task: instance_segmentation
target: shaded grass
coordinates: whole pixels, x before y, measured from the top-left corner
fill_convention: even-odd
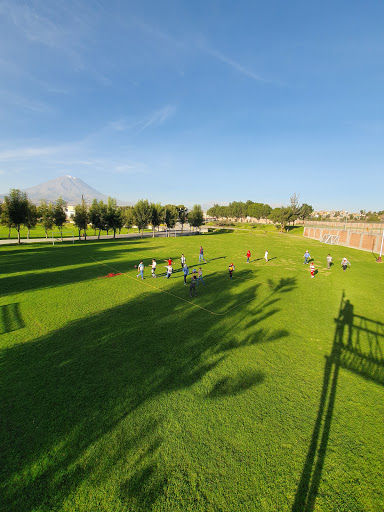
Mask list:
[[[3,248],[2,253],[0,385],[2,466],[1,473],[2,510],[290,510],[297,506],[303,510],[383,510],[381,477],[384,463],[377,447],[383,446],[383,388],[380,378],[379,356],[371,362],[376,374],[340,366],[330,418],[318,415],[324,391],[325,363],[333,352],[336,326],[343,289],[354,308],[353,345],[359,336],[360,351],[369,354],[371,330],[381,348],[382,303],[371,298],[382,297],[382,268],[371,261],[368,254],[342,248],[331,248],[335,262],[346,254],[353,265],[347,274],[336,266],[330,271],[325,270],[329,247],[312,241],[269,234],[264,240],[243,233],[228,235],[98,243],[79,246]],[[151,280],[148,268],[145,281],[138,280],[133,265],[143,258],[146,266],[154,256],[159,262],[170,256],[176,261],[184,251],[188,264],[197,263],[200,242],[209,263],[202,266],[207,287],[197,287],[198,297],[191,300],[179,272],[170,279]],[[301,484],[314,470],[307,453],[318,453],[313,434],[317,422],[326,435],[314,500],[308,502]],[[308,247],[320,272],[312,281],[307,266],[302,265],[302,254]],[[227,267],[232,260],[237,267],[232,281],[228,280]],[[369,328],[356,329],[361,317],[369,319]],[[110,272],[125,272],[122,276],[98,279]],[[266,248],[273,259],[267,264],[262,258]],[[250,248],[254,261],[247,265],[245,255]]]

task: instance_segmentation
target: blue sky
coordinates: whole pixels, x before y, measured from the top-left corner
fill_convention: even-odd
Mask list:
[[[313,205],[315,209],[384,210],[383,190],[384,180],[384,2],[378,0],[329,2],[288,1],[163,1],[69,0],[0,0],[0,193],[7,193],[10,188],[27,188],[65,174],[76,176],[101,192],[131,202],[145,197],[154,202],[186,204],[253,200],[274,205],[287,204],[292,193],[300,194],[300,200]]]

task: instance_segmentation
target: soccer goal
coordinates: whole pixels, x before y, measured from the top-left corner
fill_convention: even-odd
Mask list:
[[[61,242],[61,239],[64,238],[68,239],[72,238],[72,243],[74,243],[74,232],[72,231],[63,231],[62,233],[58,231],[54,232],[52,230],[52,245],[54,245],[56,240],[56,242]]]
[[[338,245],[339,241],[339,237],[338,235],[334,235],[327,234],[323,235],[320,241],[320,242],[333,245]]]

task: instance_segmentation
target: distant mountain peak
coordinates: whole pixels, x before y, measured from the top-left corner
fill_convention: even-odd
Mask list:
[[[108,196],[101,193],[87,184],[79,178],[74,177],[70,175],[65,175],[24,190],[31,201],[35,203],[40,203],[41,201],[54,202],[60,197],[70,205],[80,204],[83,198],[86,202],[91,203],[95,198],[99,201],[108,202]],[[125,205],[125,202],[118,201],[118,204]]]

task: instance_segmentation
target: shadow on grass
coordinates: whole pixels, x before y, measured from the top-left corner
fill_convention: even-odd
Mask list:
[[[20,307],[19,303],[13,303],[0,306],[0,334],[4,334],[10,332],[23,328],[25,325],[20,311]]]
[[[0,403],[2,408],[0,428],[2,459],[0,470],[1,510],[11,512],[58,509],[74,497],[79,488],[93,484],[90,493],[101,488],[113,472],[120,471],[117,484],[120,490],[120,500],[136,510],[150,510],[152,504],[165,492],[169,475],[159,462],[158,453],[162,446],[161,426],[164,420],[154,405],[162,397],[194,385],[238,348],[228,344],[229,333],[221,318],[182,303],[172,296],[144,293],[122,305],[69,324],[63,328],[27,343],[17,344],[1,352]],[[243,343],[252,344],[279,339],[285,333],[263,332],[261,324],[254,336],[255,329],[265,316],[276,313],[268,310],[285,288],[280,282],[272,288],[268,299],[258,306],[258,315],[249,326],[250,332]],[[240,393],[261,382],[264,376],[257,371],[223,379],[212,391],[212,398]],[[257,299],[259,289],[255,284],[245,292],[246,296]],[[228,297],[225,290],[217,289],[214,301],[226,301]],[[89,510],[95,506],[90,495]],[[239,323],[244,319],[245,311],[240,315]],[[235,317],[231,327],[236,329]]]
[[[130,258],[130,252],[137,254],[139,242],[125,241],[115,241],[114,245],[97,242],[82,246],[51,247],[50,250],[41,252],[38,248],[26,248],[23,254],[19,255],[17,263],[12,258],[13,250],[9,256],[9,263],[4,259],[3,264],[3,272],[11,271],[19,273],[3,277],[1,283],[0,297],[37,289],[50,288],[101,277],[111,271],[124,273],[134,270],[134,265],[138,263],[136,255],[134,259]],[[148,262],[152,260],[153,249],[158,250],[162,248],[144,244],[142,250],[143,256]],[[46,270],[46,272],[31,272],[31,270]],[[122,254],[128,257],[123,260],[119,259]],[[40,257],[36,259],[36,250]],[[29,271],[25,274],[18,274],[25,271]],[[61,268],[60,270],[49,270],[52,269]],[[118,260],[115,265],[113,260]],[[35,261],[40,262],[37,266]]]
[[[311,512],[315,510],[315,503],[321,480],[324,463],[327,450],[336,396],[337,386],[340,368],[347,369],[362,377],[384,385],[384,324],[355,314],[353,305],[345,297],[343,292],[338,316],[335,320],[336,324],[331,355],[327,356],[324,369],[323,384],[317,417],[303,470],[292,508],[292,512]]]
[[[207,396],[210,398],[218,398],[223,397],[229,395],[236,395],[240,393],[249,389],[255,385],[261,383],[264,379],[265,375],[261,372],[248,370],[240,372],[234,377],[227,376],[219,380],[208,394]]]

